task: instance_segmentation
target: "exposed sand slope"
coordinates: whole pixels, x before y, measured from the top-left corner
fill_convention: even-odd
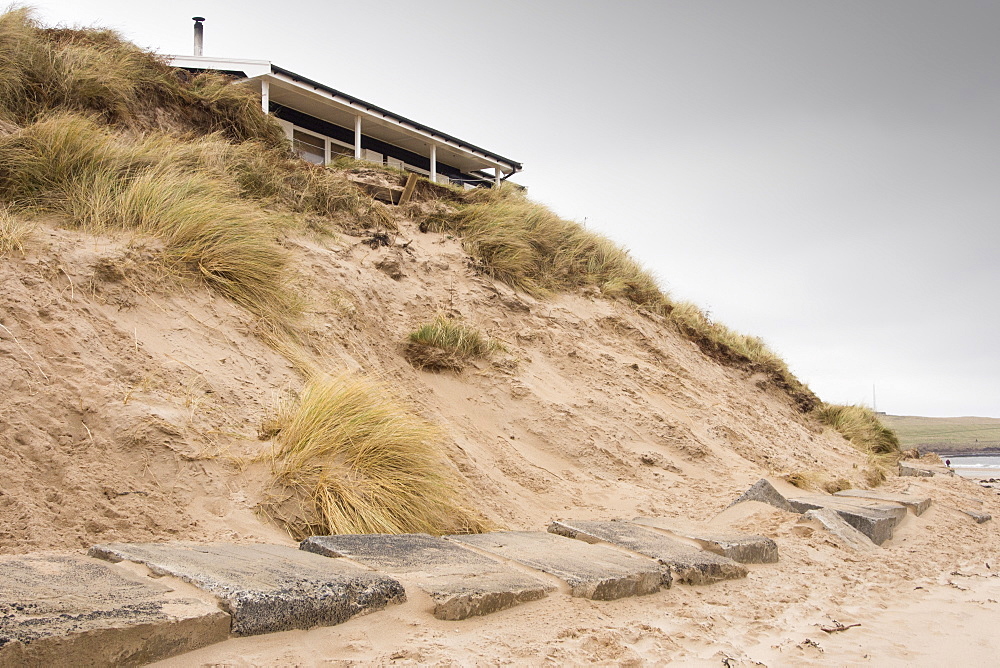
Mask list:
[[[540,530],[552,518],[597,519],[653,515],[707,523],[756,478],[791,471],[823,471],[860,482],[865,459],[838,435],[796,411],[789,398],[746,373],[716,365],[660,318],[584,293],[538,301],[478,275],[456,240],[404,225],[396,247],[373,250],[352,236],[325,242],[303,237],[285,242],[296,259],[295,285],[307,302],[306,329],[314,353],[330,371],[360,370],[389,380],[448,432],[450,460],[465,481],[468,502],[503,528]],[[253,510],[266,494],[267,464],[246,461],[271,447],[256,438],[257,429],[281,401],[294,396],[303,381],[286,360],[255,337],[253,317],[198,285],[159,275],[126,238],[98,238],[41,224],[25,257],[7,257],[0,264],[0,528],[0,552],[80,548],[95,542],[173,538],[290,541],[279,529],[258,519]],[[997,614],[996,579],[948,576],[959,567],[990,575],[983,564],[998,552],[994,524],[978,525],[942,504],[906,521],[879,560],[860,559],[841,549],[817,527],[763,507],[752,513],[728,511],[715,524],[765,533],[779,541],[782,562],[753,568],[749,579],[702,588],[677,588],[648,597],[600,604],[557,596],[484,618],[454,624],[432,620],[418,596],[400,608],[334,628],[226,643],[182,660],[203,662],[319,663],[318,655],[359,660],[435,662],[697,660],[718,664],[724,655],[784,664],[866,662],[866,653],[904,664],[939,647],[922,621],[898,633],[900,619],[921,620],[930,601],[946,614]],[[456,373],[417,372],[401,357],[399,345],[408,332],[441,312],[459,316],[504,342],[509,352]],[[996,517],[996,498],[967,480],[917,480],[934,497],[957,506],[975,497]],[[864,626],[828,636],[815,626],[832,618]],[[375,266],[386,258],[396,258],[405,276],[396,281]],[[952,588],[947,579],[993,586],[990,594]],[[826,654],[801,643],[807,637],[820,642]],[[889,487],[903,491],[911,481],[895,479]]]

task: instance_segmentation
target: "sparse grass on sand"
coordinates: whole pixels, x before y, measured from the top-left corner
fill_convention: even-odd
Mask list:
[[[442,316],[438,316],[431,322],[421,326],[410,334],[404,348],[404,355],[413,366],[420,369],[441,370],[446,369],[461,370],[469,360],[485,358],[502,349],[500,344],[494,340],[484,336],[476,329],[459,321]]]
[[[713,322],[700,308],[689,302],[682,302],[674,305],[669,315],[681,332],[696,343],[707,355],[728,366],[746,366],[752,371],[765,373],[776,386],[788,393],[802,412],[809,412],[819,405],[820,401],[812,391],[794,376],[785,362],[758,337],[739,333],[720,323]]]
[[[675,303],[661,290],[655,277],[637,262],[620,246],[574,222],[562,219],[542,205],[532,202],[517,188],[479,189],[463,195],[455,212],[433,215],[422,224],[424,229],[452,232],[460,237],[469,253],[478,261],[483,272],[514,287],[536,295],[567,291],[588,286],[597,286],[606,297],[626,299],[637,307],[666,316],[707,354],[723,364],[743,367],[766,374],[776,386],[788,393],[804,413],[820,404],[815,395],[791,373],[786,364],[759,338],[738,333],[709,319],[702,310],[690,303]]]
[[[853,486],[850,480],[843,477],[834,477],[827,473],[812,471],[798,471],[783,475],[783,479],[798,488],[810,490],[821,490],[829,494],[833,494],[841,490],[849,489]]]
[[[16,252],[23,254],[25,249],[25,243],[31,235],[34,229],[33,225],[11,215],[6,208],[0,206],[0,257]]]
[[[282,523],[296,539],[311,535],[347,533],[395,533],[424,532],[434,534],[480,531],[488,527],[461,504],[440,445],[441,434],[437,428],[414,413],[411,407],[393,397],[388,388],[357,376],[315,377],[304,389],[297,404],[284,410],[275,423],[277,446],[272,463],[276,485],[291,497],[264,510]]]

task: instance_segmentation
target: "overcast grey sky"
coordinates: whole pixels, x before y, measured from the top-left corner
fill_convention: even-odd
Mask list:
[[[160,53],[191,53],[191,15],[205,15],[205,54],[267,60],[519,161],[526,167],[517,178],[536,200],[619,241],[658,276],[675,298],[693,300],[730,327],[762,336],[825,401],[870,403],[876,385],[878,408],[894,414],[1000,416],[1000,310],[996,306],[1000,285],[1000,3],[990,0],[731,0],[446,2],[442,0],[343,2],[39,0],[33,3],[44,22],[107,26]]]

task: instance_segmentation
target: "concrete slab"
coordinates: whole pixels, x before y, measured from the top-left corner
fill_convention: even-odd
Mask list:
[[[115,561],[127,560],[144,564],[156,573],[176,576],[210,593],[219,599],[232,618],[231,633],[238,635],[250,635],[341,623],[356,615],[383,609],[389,604],[406,601],[402,585],[394,579],[365,571],[348,563],[329,559],[290,547],[263,544],[241,545],[216,543],[212,544],[118,544],[94,545],[89,553],[93,556]]]
[[[127,666],[140,665],[193,650],[229,638],[230,617],[212,600],[202,601],[173,591],[169,586],[97,560],[75,555],[36,554],[0,557],[0,666]]]
[[[900,476],[921,477],[931,477],[937,474],[944,475],[954,475],[953,471],[942,464],[933,464],[919,463],[914,460],[900,461],[898,465]]]
[[[824,508],[829,508],[837,512],[846,521],[867,536],[875,545],[880,545],[892,537],[894,528],[906,516],[906,508],[900,504],[855,498],[829,495],[808,495],[788,499],[789,503],[799,512],[803,513],[809,510]]]
[[[835,496],[860,498],[901,504],[906,507],[918,516],[927,510],[931,504],[931,498],[889,492],[876,490],[869,490],[849,489],[836,492]]]
[[[665,582],[663,569],[654,561],[623,553],[610,547],[584,544],[543,532],[510,532],[449,536],[450,540],[473,546],[482,550],[558,577],[569,585],[573,596],[601,600],[612,600],[625,597],[649,594],[658,591],[661,585],[669,586],[669,577]]]
[[[657,560],[667,568],[675,583],[698,585],[745,577],[748,571],[744,566],[728,558],[690,546],[660,533],[631,523],[619,521],[556,521],[548,527],[549,532],[592,543],[602,541],[623,547]]]
[[[783,510],[795,512],[786,499],[768,480],[762,478],[731,503],[729,507],[745,501],[757,501],[769,504]]]
[[[544,597],[554,587],[500,562],[482,555],[453,542],[425,534],[410,534],[398,535],[375,534],[367,535],[313,536],[301,542],[300,549],[329,557],[345,557],[392,576],[409,580],[426,592],[434,602],[433,616],[445,620],[459,620],[490,613]]]
[[[639,517],[632,520],[634,523],[661,529],[698,543],[701,548],[728,558],[740,563],[773,563],[779,560],[777,545],[772,539],[760,535],[712,533],[680,528],[670,521],[662,518]]]
[[[960,509],[960,511],[974,519],[976,523],[981,524],[986,522],[992,519],[991,515],[987,513],[976,511],[964,509]]]
[[[817,520],[847,548],[862,553],[871,553],[880,549],[867,536],[848,523],[842,516],[832,509],[828,508],[818,508],[820,509],[809,510],[804,513],[805,517]]]

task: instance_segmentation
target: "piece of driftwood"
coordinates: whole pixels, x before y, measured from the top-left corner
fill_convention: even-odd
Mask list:
[[[861,624],[857,623],[845,625],[840,622],[836,620],[832,620],[834,625],[833,627],[820,627],[822,631],[831,634],[837,632],[844,631],[850,628],[861,626]]]

